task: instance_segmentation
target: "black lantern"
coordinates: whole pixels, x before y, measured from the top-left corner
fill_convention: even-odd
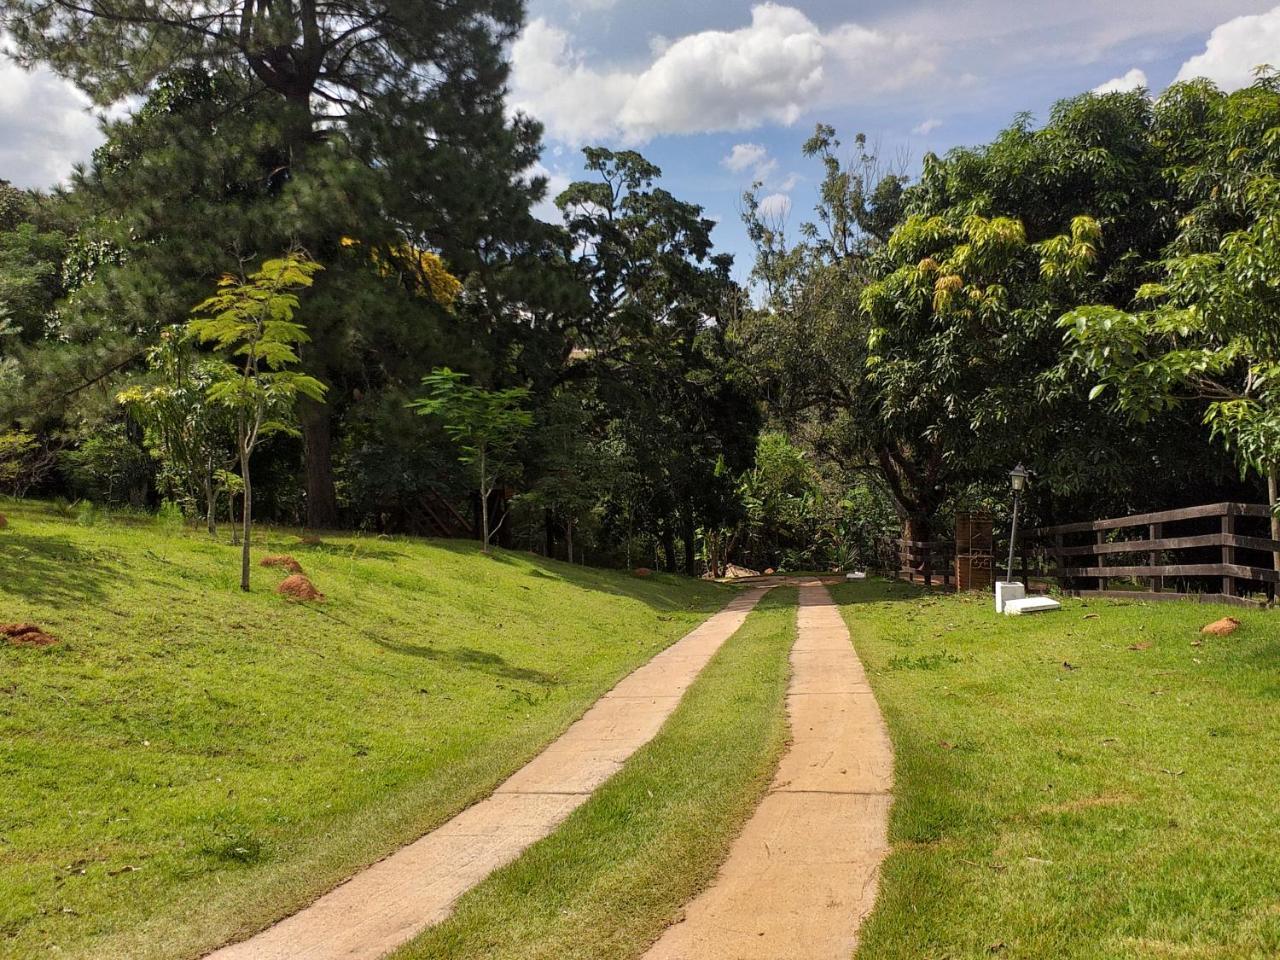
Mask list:
[[[1013,582],[1012,574],[1016,542],[1020,499],[1031,473],[1020,463],[1009,473],[1014,499],[1006,582]]]

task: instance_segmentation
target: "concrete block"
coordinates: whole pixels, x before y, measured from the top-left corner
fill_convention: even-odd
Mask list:
[[[1018,582],[1009,582],[997,581],[995,585],[995,608],[997,613],[1004,613],[1006,605],[1009,601],[1023,599],[1025,595],[1025,586]]]
[[[1007,615],[1018,615],[1052,611],[1060,609],[1061,605],[1058,601],[1048,597],[1039,596],[1026,598],[1006,600],[1003,612]]]

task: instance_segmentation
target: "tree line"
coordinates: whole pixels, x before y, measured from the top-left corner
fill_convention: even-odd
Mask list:
[[[1081,96],[1058,104],[1043,126],[1021,116],[990,144],[925,158],[918,178],[884,168],[861,136],[847,146],[824,125],[802,147],[821,173],[818,208],[794,233],[762,212],[755,189],[744,198],[744,219],[757,252],[749,285],[737,285],[704,210],[664,190],[659,169],[634,150],[586,149],[583,178],[554,198],[560,224],[533,216],[548,186],[534,171],[542,133],[535,119],[507,111],[507,46],[523,24],[518,0],[242,1],[215,9],[190,0],[0,0],[0,20],[24,62],[51,65],[104,106],[133,97],[129,115],[104,122],[105,142],[66,187],[46,193],[0,185],[0,483],[7,491],[148,507],[168,500],[214,529],[220,517],[430,534],[444,511],[473,506],[483,537],[573,560],[716,572],[729,562],[793,568],[875,563],[893,533],[926,540],[957,507],[1002,503],[1003,472],[1021,460],[1040,474],[1034,508],[1046,520],[1259,494],[1277,466],[1275,236],[1280,99],[1272,76],[1229,95],[1204,82],[1178,84],[1153,101],[1142,92]]]

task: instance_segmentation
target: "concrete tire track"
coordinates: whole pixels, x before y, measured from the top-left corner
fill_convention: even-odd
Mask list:
[[[497,788],[495,793],[399,851],[365,869],[303,909],[246,940],[214,951],[206,960],[376,960],[448,916],[461,895],[554,830],[639,748],[653,738],[699,673],[730,636],[736,632],[769,586],[746,589],[708,620],[620,681],[554,742]]]

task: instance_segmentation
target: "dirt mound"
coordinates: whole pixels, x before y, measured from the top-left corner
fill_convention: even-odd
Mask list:
[[[1228,635],[1240,627],[1240,621],[1232,617],[1226,617],[1209,624],[1202,628],[1201,633],[1222,636]]]
[[[298,538],[299,544],[307,546],[322,546],[324,542],[319,536],[313,535],[303,535]]]
[[[4,514],[0,513],[0,529],[4,529],[8,523],[7,518]]]
[[[303,601],[321,601],[325,599],[325,595],[319,592],[309,579],[301,574],[293,574],[280,583],[277,588],[278,593],[291,599]]]
[[[633,575],[637,577],[644,578],[650,577],[653,571],[649,568],[643,567],[638,567],[633,570]]]
[[[10,624],[0,624],[0,636],[5,637],[10,644],[22,646],[47,646],[58,642],[56,637],[46,633],[38,626],[28,623],[14,623]]]
[[[259,561],[259,565],[263,567],[278,567],[286,569],[293,574],[301,574],[304,572],[300,563],[294,557],[287,555],[274,555],[264,557]]]

